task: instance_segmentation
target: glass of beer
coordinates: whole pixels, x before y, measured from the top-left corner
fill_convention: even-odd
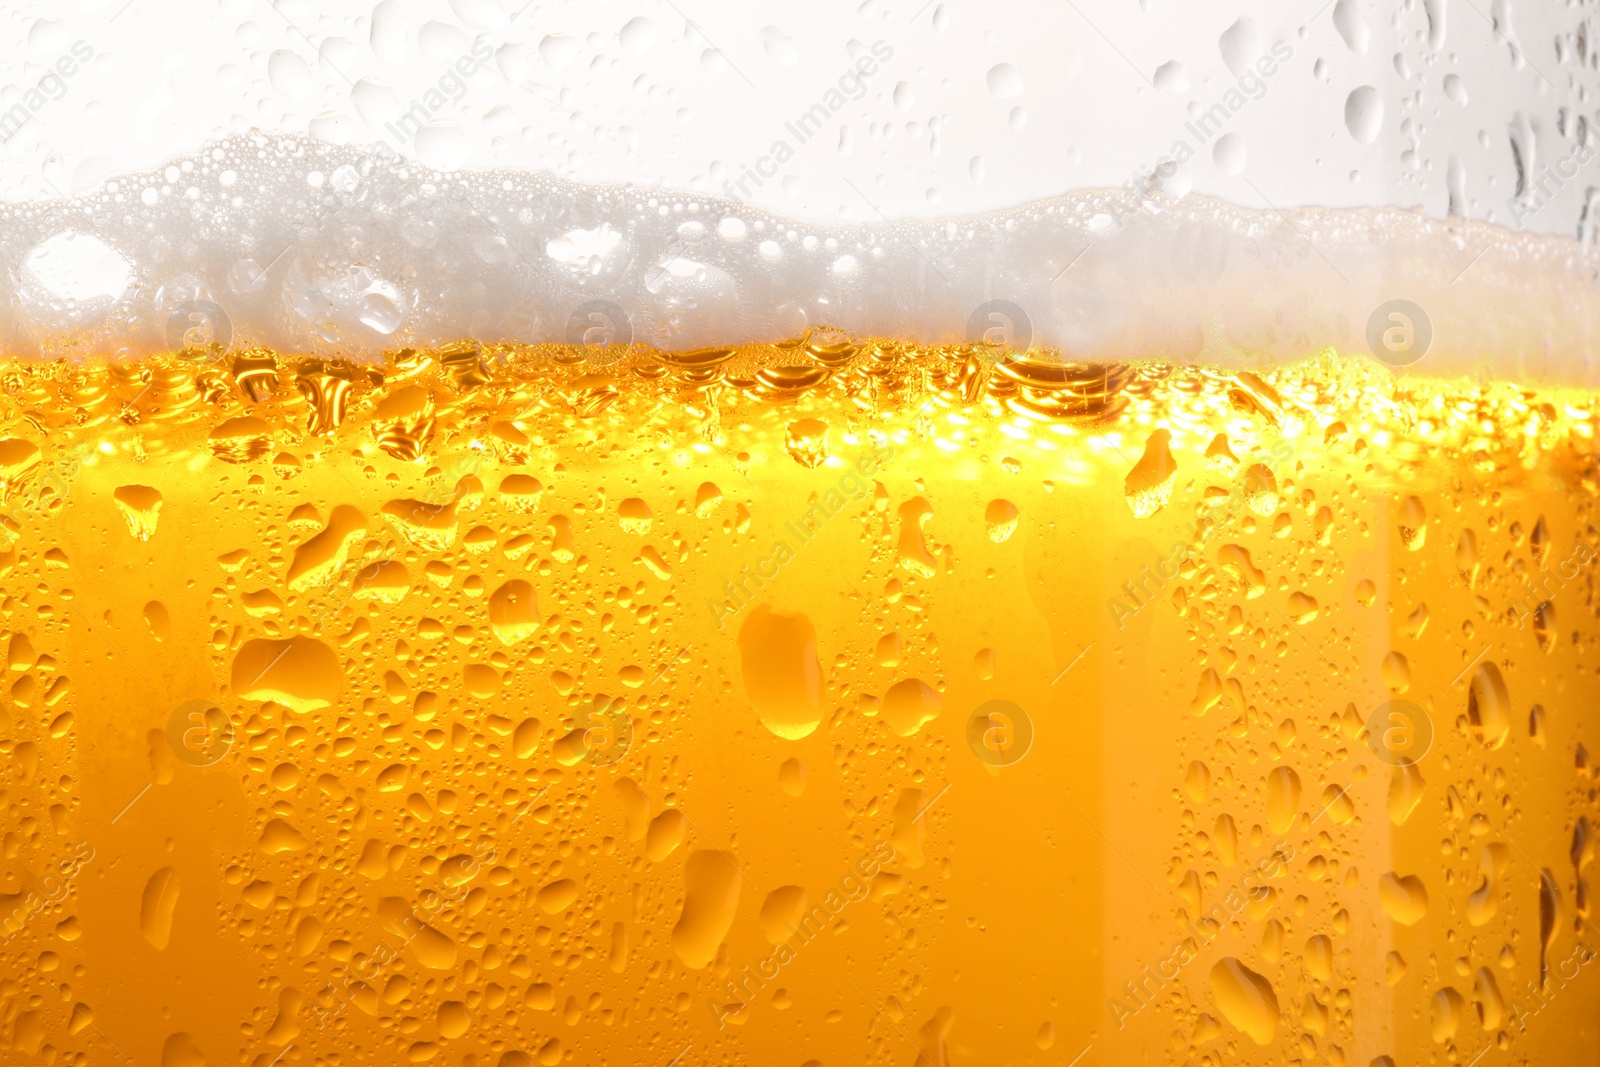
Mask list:
[[[1596,277],[1587,99],[1597,85],[1580,11],[1479,11],[1341,0],[1319,11],[1202,3],[1178,13],[1103,4],[831,11],[812,24],[778,5],[733,13],[385,3],[38,17],[13,33],[29,60],[5,126],[23,167],[0,202],[0,602],[5,1063],[158,1067],[694,1065],[1480,1065],[1590,1062],[1599,995],[1590,894],[1596,810]],[[165,68],[174,32],[216,70]]]

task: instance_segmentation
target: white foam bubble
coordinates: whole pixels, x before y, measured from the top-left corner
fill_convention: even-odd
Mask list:
[[[1088,191],[971,218],[826,226],[790,220],[720,198],[629,186],[586,186],[527,171],[439,172],[405,161],[293,136],[237,136],[152,172],[115,178],[94,193],[64,201],[0,204],[0,325],[9,357],[151,353],[199,336],[327,356],[370,359],[385,350],[442,344],[469,336],[485,341],[577,341],[594,337],[596,307],[605,305],[603,337],[676,348],[787,338],[815,325],[939,344],[991,334],[998,300],[1012,339],[1081,359],[1157,359],[1241,367],[1301,358],[1331,347],[1354,358],[1369,358],[1369,322],[1385,327],[1390,302],[1409,300],[1431,334],[1430,347],[1409,373],[1462,374],[1593,384],[1600,382],[1593,325],[1600,308],[1600,255],[1574,238],[1524,235],[1487,223],[1437,219],[1403,209],[1253,210],[1168,191]]]
[[[100,319],[126,294],[133,276],[130,262],[98,237],[68,229],[56,233],[33,246],[24,254],[17,276],[17,300],[27,317],[40,327],[61,330],[72,330],[92,325]]]

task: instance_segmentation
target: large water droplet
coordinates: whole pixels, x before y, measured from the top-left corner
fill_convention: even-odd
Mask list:
[[[759,35],[764,51],[770,60],[786,66],[794,66],[799,60],[799,50],[796,42],[775,26],[769,24],[760,30]]]
[[[986,81],[989,92],[997,99],[1008,99],[1021,95],[1023,91],[1023,84],[1020,72],[1016,66],[1006,63],[999,63],[990,68],[986,76]]]
[[[762,604],[753,610],[741,627],[738,639],[743,676],[748,695],[763,725],[779,737],[793,740],[808,736],[820,724],[821,672],[815,629],[805,614],[781,614]]]
[[[148,541],[155,532],[162,503],[162,494],[152,487],[140,485],[124,485],[114,491],[113,498],[128,524],[130,533],[139,541]]]
[[[1236,175],[1243,173],[1247,160],[1247,150],[1243,136],[1235,133],[1228,133],[1219,138],[1214,144],[1212,149],[1213,161],[1223,174]]]
[[[1371,86],[1363,85],[1351,91],[1345,103],[1345,122],[1350,135],[1361,143],[1371,143],[1376,140],[1384,118],[1384,103],[1377,89]]]
[[[1413,925],[1422,919],[1427,912],[1429,900],[1426,889],[1420,878],[1414,875],[1401,876],[1393,872],[1386,872],[1379,880],[1378,890],[1380,902],[1385,914],[1402,925]]]
[[[682,912],[672,931],[671,942],[675,954],[688,967],[701,970],[712,962],[733,922],[740,894],[742,878],[732,855],[720,851],[699,850],[691,853],[684,866],[685,890]]]
[[[655,28],[653,22],[647,17],[641,16],[632,19],[623,26],[619,32],[619,41],[625,53],[634,56],[641,55],[649,50],[655,44]]]
[[[1262,34],[1256,22],[1249,17],[1240,17],[1219,38],[1219,49],[1224,61],[1234,76],[1238,77],[1251,68],[1264,51]]]
[[[1273,1040],[1280,1017],[1276,993],[1271,983],[1263,976],[1251,970],[1236,958],[1227,957],[1215,964],[1210,973],[1210,984],[1222,1014],[1233,1025],[1248,1035],[1256,1044],[1265,1046]]]
[[[919,679],[901,680],[890,688],[884,697],[881,714],[892,730],[900,736],[910,736],[918,732],[923,725],[938,716],[942,707],[942,701],[938,692]]]
[[[1178,466],[1169,446],[1171,435],[1166,429],[1156,429],[1148,438],[1141,458],[1125,478],[1125,494],[1135,517],[1144,518],[1154,514],[1164,507],[1171,495],[1171,482]]]
[[[255,639],[245,643],[235,658],[231,673],[233,692],[245,700],[277,701],[303,713],[334,704],[342,691],[345,679],[339,657],[331,648],[316,639],[302,635],[285,640]]]
[[[98,237],[66,231],[42,241],[26,254],[21,265],[17,295],[30,317],[42,326],[56,328],[88,325],[99,320],[121,299],[134,279],[130,261]]]
[[[1340,35],[1352,52],[1359,56],[1366,54],[1371,36],[1370,30],[1363,19],[1358,3],[1354,0],[1338,0],[1332,13],[1332,21]]]
[[[146,941],[157,950],[165,950],[170,940],[173,918],[179,894],[179,881],[177,873],[173,867],[164,867],[152,874],[145,887],[141,898],[140,915],[140,929]]]
[[[1163,92],[1178,94],[1185,92],[1189,86],[1189,80],[1186,70],[1181,63],[1173,60],[1163,64],[1156,69],[1153,80],[1156,88]]]
[[[267,62],[268,77],[274,88],[295,100],[308,100],[316,93],[316,80],[310,68],[302,58],[293,51],[280,50],[272,53]]]

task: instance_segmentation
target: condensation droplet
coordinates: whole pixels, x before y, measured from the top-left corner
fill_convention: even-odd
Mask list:
[[[1364,85],[1353,90],[1347,98],[1344,111],[1346,127],[1353,138],[1364,144],[1371,143],[1376,140],[1381,128],[1384,115],[1384,101],[1376,88]]]
[[[989,93],[997,99],[1008,99],[1021,95],[1023,91],[1022,77],[1016,66],[1007,63],[993,65],[987,72],[986,81]]]

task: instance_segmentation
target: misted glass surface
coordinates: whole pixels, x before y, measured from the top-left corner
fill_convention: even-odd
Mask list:
[[[13,5],[1,38],[25,57],[0,107],[0,753],[0,1062],[67,1067],[729,1065],[1396,1067],[1599,1063],[1592,903],[1600,744],[1595,204],[1590,29],[1576,9],[1345,1],[1294,12],[1227,3],[891,8],[597,9],[475,1],[140,10]]]

